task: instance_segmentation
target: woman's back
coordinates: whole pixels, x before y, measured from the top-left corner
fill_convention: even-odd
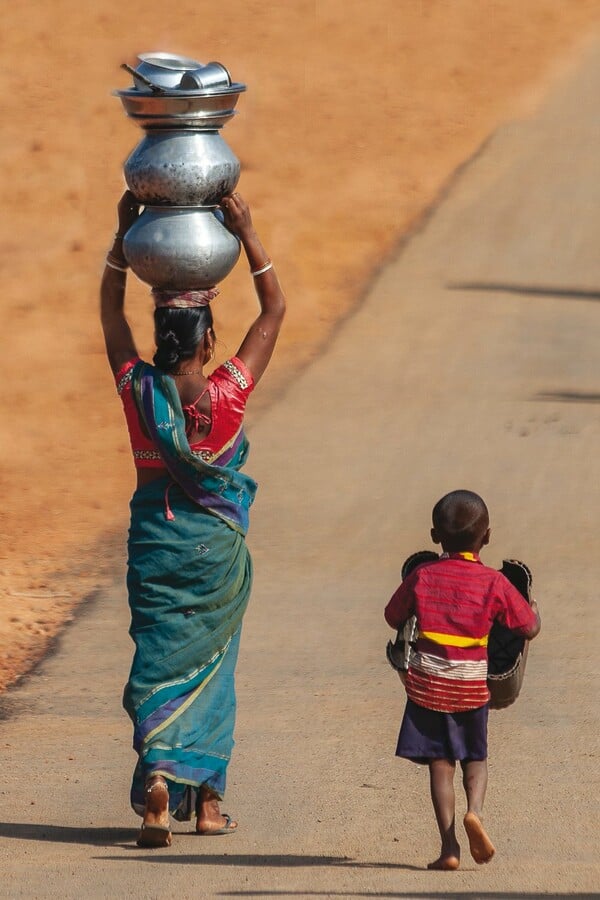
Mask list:
[[[186,432],[191,451],[207,463],[215,463],[240,432],[242,425],[247,400],[254,387],[254,381],[250,372],[239,358],[235,357],[221,365],[207,378],[198,373],[174,379],[182,408],[174,412],[185,416]],[[145,484],[165,474],[165,466],[158,447],[146,433],[140,418],[132,387],[131,377],[135,366],[140,360],[138,356],[130,360],[116,373],[115,380],[123,405],[139,484]]]

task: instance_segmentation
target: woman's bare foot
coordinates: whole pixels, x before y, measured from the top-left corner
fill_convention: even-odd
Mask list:
[[[480,820],[476,813],[471,811],[466,813],[463,822],[469,841],[470,851],[472,856],[476,863],[481,864],[489,862],[495,853],[495,849]]]
[[[141,831],[137,842],[138,846],[151,847],[170,846],[172,841],[169,814],[169,796],[167,783],[161,775],[152,776],[146,781],[145,790],[145,808]]]
[[[460,860],[459,855],[449,854],[447,855],[442,855],[436,860],[427,865],[427,870],[433,870],[454,871],[458,869],[460,864]]]
[[[196,832],[201,835],[207,836],[229,834],[236,830],[238,823],[231,820],[229,815],[221,813],[218,798],[213,792],[206,788],[200,788],[197,809]]]

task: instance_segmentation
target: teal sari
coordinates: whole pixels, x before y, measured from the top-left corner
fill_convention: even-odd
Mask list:
[[[248,443],[241,429],[214,464],[207,464],[191,452],[185,432],[185,419],[173,380],[141,361],[133,370],[132,385],[142,421],[160,451],[170,475],[137,489],[131,501],[127,581],[131,618],[130,632],[136,648],[128,682],[124,694],[124,705],[134,724],[134,748],[138,755],[131,795],[133,809],[144,814],[144,782],[151,773],[164,775],[169,784],[170,810],[179,819],[189,819],[194,813],[199,786],[205,785],[221,798],[225,789],[227,767],[234,743],[235,703],[234,677],[242,620],[251,593],[252,563],[245,541],[249,510],[257,485],[239,470],[247,458]]]

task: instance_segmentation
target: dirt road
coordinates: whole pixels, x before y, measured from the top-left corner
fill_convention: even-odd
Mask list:
[[[125,807],[132,752],[118,694],[130,660],[122,582],[96,599],[66,633],[59,653],[5,701],[10,718],[2,724],[2,897],[468,897],[598,896],[598,712],[594,654],[598,629],[596,527],[600,483],[596,321],[600,291],[586,235],[598,232],[597,205],[588,201],[597,187],[597,123],[592,111],[600,86],[600,54],[598,49],[532,120],[503,128],[453,184],[444,202],[378,281],[320,358],[303,372],[251,430],[252,471],[261,485],[250,536],[258,578],[245,628],[239,672],[238,744],[232,764],[227,806],[243,823],[234,838],[198,839],[179,828],[172,848],[151,853],[134,849],[137,820]],[[466,857],[459,874],[431,873],[423,869],[437,849],[424,771],[392,757],[402,705],[401,687],[382,657],[388,635],[381,616],[405,555],[426,545],[431,504],[446,490],[463,486],[482,492],[492,511],[493,540],[485,561],[498,565],[503,555],[524,558],[532,567],[545,630],[532,648],[524,691],[516,706],[493,715],[487,821],[499,852],[490,866],[478,867]],[[553,260],[546,283],[528,279],[543,259]],[[501,218],[523,226],[519,255],[514,253],[514,230],[501,228]]]
[[[2,503],[0,538],[0,690],[28,669],[43,653],[66,618],[89,591],[112,576],[112,535],[124,523],[133,475],[124,424],[107,369],[97,317],[97,297],[102,258],[114,227],[114,204],[122,189],[122,163],[141,137],[110,92],[129,81],[118,66],[139,52],[159,49],[223,61],[248,88],[223,136],[243,162],[240,188],[252,202],[255,217],[290,298],[290,309],[279,351],[251,410],[255,418],[334,330],[338,318],[356,305],[376,268],[442,189],[448,177],[507,116],[529,109],[600,19],[600,1],[594,0],[494,0],[482,16],[480,0],[379,0],[373,5],[354,0],[222,0],[218,4],[184,0],[168,8],[158,0],[92,3],[76,0],[24,0],[4,10],[0,66],[3,106],[0,176],[5,212],[0,219],[0,254],[4,310],[0,364],[0,488]],[[223,285],[215,310],[222,358],[235,346],[255,307],[246,267],[241,263]],[[132,278],[126,304],[142,354],[152,353],[148,290]]]

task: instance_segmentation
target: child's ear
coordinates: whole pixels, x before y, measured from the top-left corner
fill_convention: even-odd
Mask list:
[[[432,528],[430,532],[431,538],[433,543],[435,544],[439,544],[441,543],[441,539],[439,537],[435,528]]]
[[[482,546],[485,546],[489,544],[491,532],[491,528],[488,528],[484,535],[482,539]]]

